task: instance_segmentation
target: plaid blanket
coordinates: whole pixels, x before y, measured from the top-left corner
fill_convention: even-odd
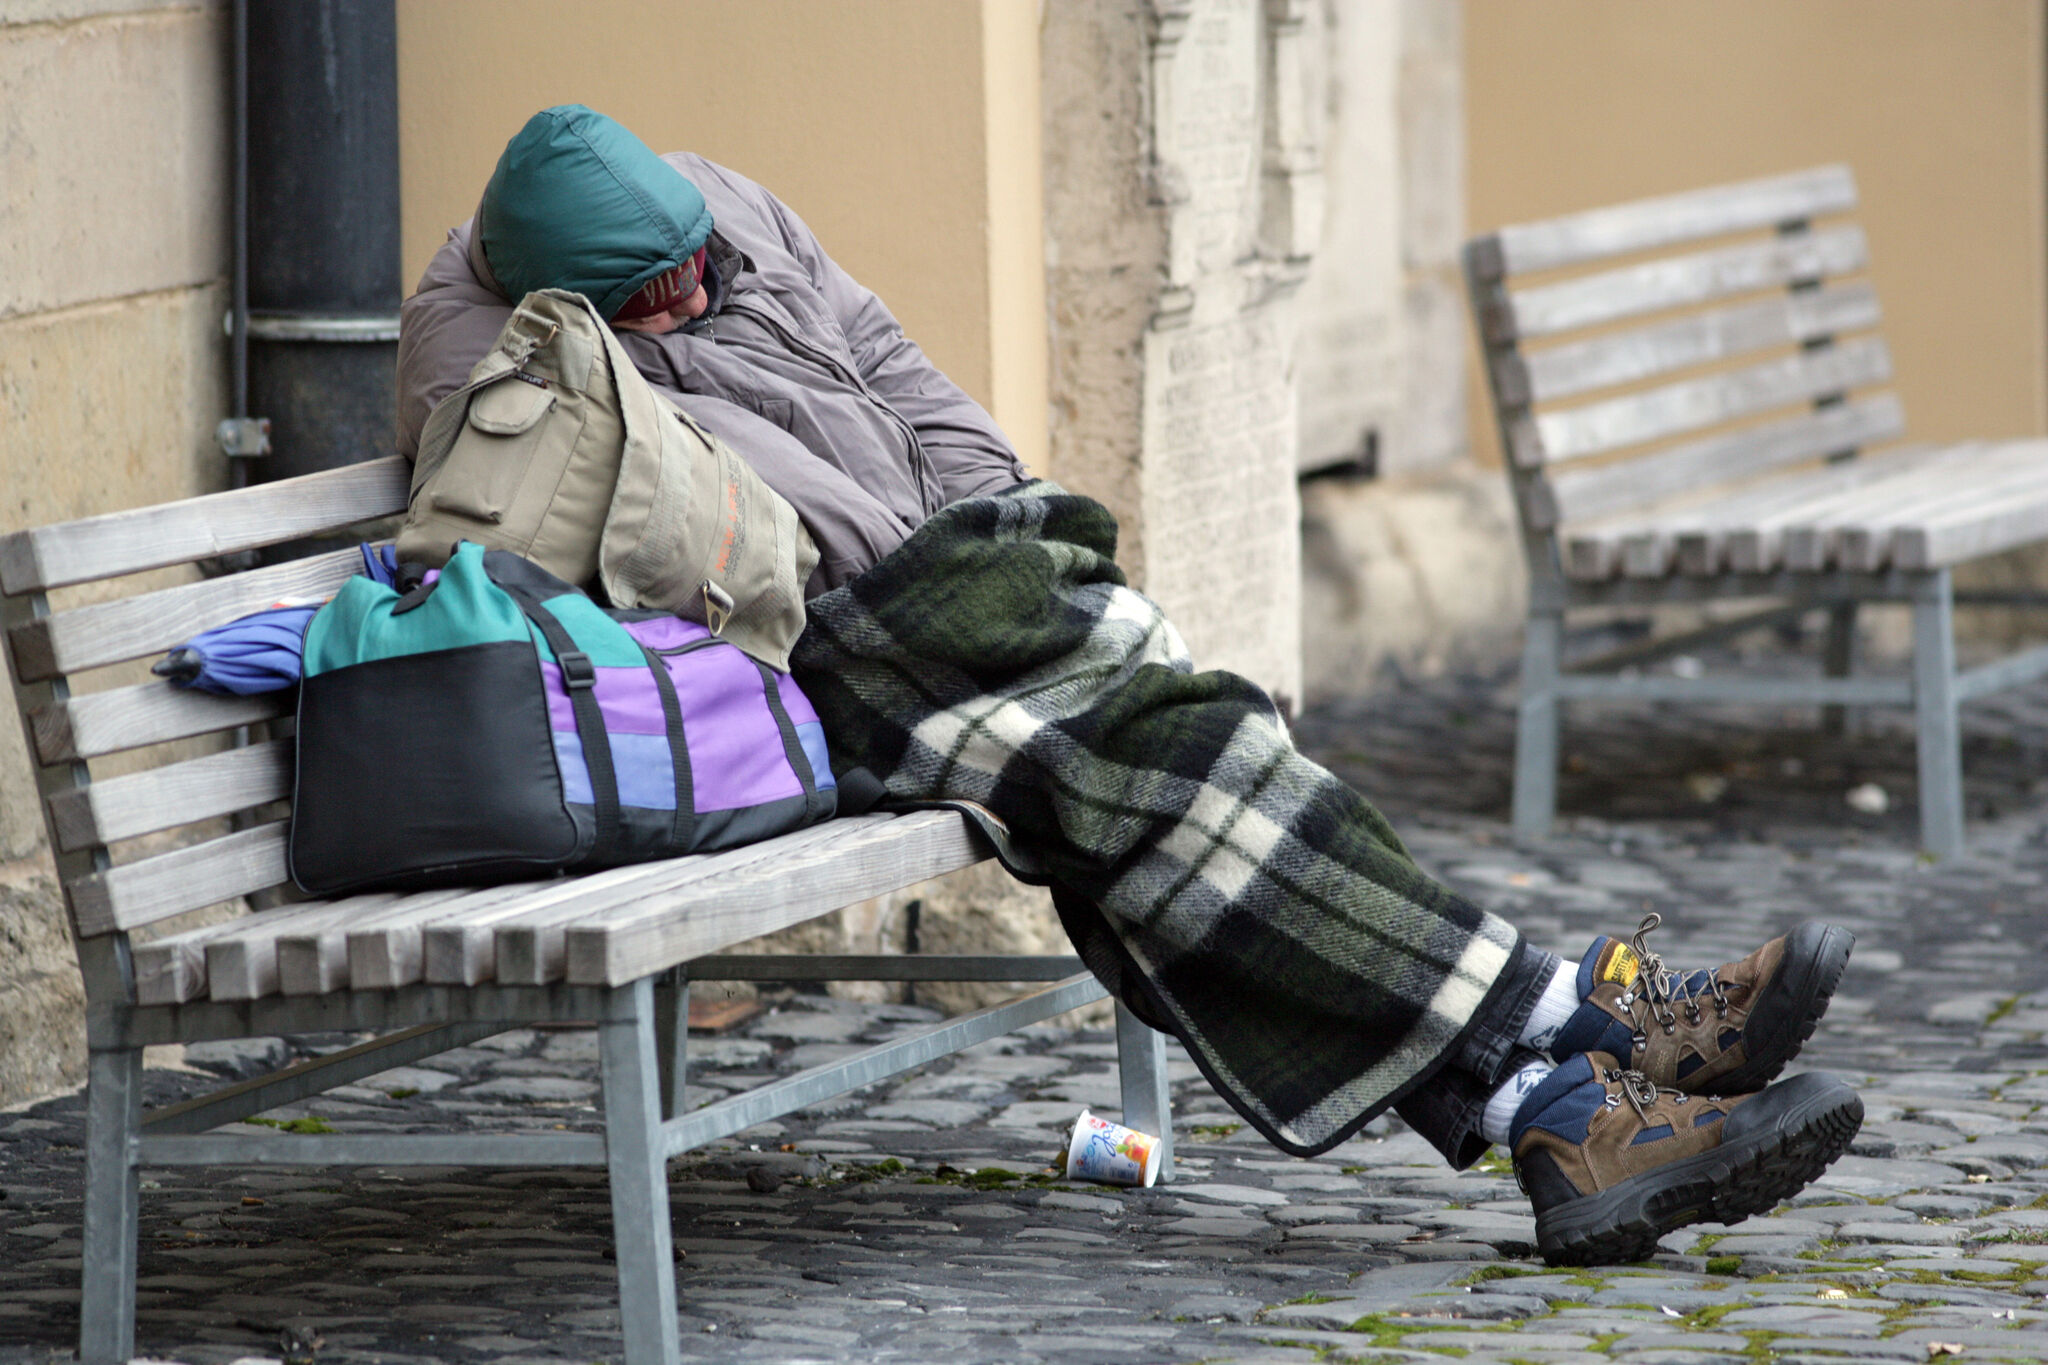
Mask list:
[[[1052,885],[1064,924],[1089,967],[1142,1017],[1180,1037],[1212,1084],[1271,1142],[1301,1156],[1326,1150],[1433,1075],[1503,983],[1523,943],[1514,929],[1421,874],[1384,818],[1347,785],[1297,752],[1270,698],[1241,676],[1193,672],[1180,637],[1155,604],[1128,587],[1114,563],[1116,523],[1101,505],[1043,482],[946,507],[875,568],[813,602],[792,666],[823,719],[837,766],[868,768],[897,800],[979,802],[1008,825],[1015,869]]]

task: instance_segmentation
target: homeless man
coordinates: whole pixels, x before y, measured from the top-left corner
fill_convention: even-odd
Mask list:
[[[1383,818],[1349,787],[1298,753],[1270,699],[1242,677],[1194,671],[1175,630],[1114,566],[1116,526],[1103,507],[1027,475],[990,415],[929,363],[880,301],[834,264],[795,213],[745,177],[689,153],[658,157],[619,124],[577,105],[537,113],[506,147],[472,221],[452,231],[402,310],[399,445],[410,456],[432,405],[462,384],[527,291],[552,286],[586,294],[653,386],[735,448],[796,510],[821,552],[793,668],[824,719],[836,766],[868,768],[900,800],[970,799],[993,809],[1052,891],[1065,927],[1091,969],[1142,1018],[1180,1037],[1211,1083],[1273,1144],[1300,1156],[1325,1151],[1390,1106],[1460,1168],[1501,1142],[1535,1206],[1545,1257],[1577,1263],[1635,1259],[1683,1223],[1756,1214],[1795,1192],[1845,1149],[1862,1117],[1853,1089],[1817,1072],[1770,1084],[1818,1023],[1853,942],[1846,930],[1814,922],[1714,970],[1668,971],[1642,940],[1600,937],[1577,962],[1560,959],[1422,874]]]

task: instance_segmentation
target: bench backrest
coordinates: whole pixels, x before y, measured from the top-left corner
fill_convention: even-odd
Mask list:
[[[52,611],[48,593],[350,529],[404,511],[411,468],[395,456],[308,476],[14,533],[0,539],[0,582],[10,667],[91,1001],[132,1000],[126,933],[176,915],[285,883],[285,818],[292,774],[290,739],[280,737],[190,757],[191,744],[163,748],[169,742],[215,735],[289,714],[292,692],[230,700],[180,689],[159,681],[75,691],[74,679],[93,687],[107,667],[157,655],[205,629],[286,597],[330,594],[361,566],[354,547],[253,570],[147,590],[100,587],[86,604]],[[236,816],[244,827],[116,862],[109,849],[126,841]],[[122,774],[94,781],[94,766],[120,754]]]
[[[1532,573],[1553,578],[1560,572],[1558,529],[1644,508],[1687,493],[1842,457],[1903,435],[1903,409],[1892,393],[1870,391],[1891,378],[1874,291],[1859,275],[1869,262],[1862,229],[1838,219],[1857,205],[1853,178],[1846,166],[1829,166],[1779,177],[1626,204],[1503,229],[1467,243],[1464,262],[1489,385]]]

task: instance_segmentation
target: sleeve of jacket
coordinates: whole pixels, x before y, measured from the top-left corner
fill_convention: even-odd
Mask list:
[[[938,475],[946,503],[1002,490],[1029,478],[1011,444],[989,413],[934,365],[875,293],[862,286],[832,260],[794,210],[762,191],[794,253],[807,263],[814,281],[842,329],[870,387],[913,426]]]
[[[734,449],[769,487],[790,502],[820,551],[820,560],[805,590],[806,599],[837,587],[881,560],[907,538],[908,531],[885,507],[832,465],[818,459],[791,434],[743,406],[712,395],[682,392],[653,380],[654,388]]]
[[[425,420],[439,401],[464,384],[476,363],[488,352],[513,311],[505,299],[478,280],[468,260],[468,235],[472,224],[455,229],[430,262],[412,296],[402,303],[397,365],[395,431],[397,451],[409,459],[415,458]]]

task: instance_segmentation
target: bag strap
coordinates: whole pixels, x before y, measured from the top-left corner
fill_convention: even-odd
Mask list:
[[[781,697],[777,672],[766,664],[747,656],[753,662],[761,675],[767,704],[780,732],[787,761],[802,785],[805,796],[807,817],[814,820],[826,815],[828,799],[818,784],[816,775]]]
[[[548,642],[555,655],[569,697],[592,786],[597,828],[592,853],[602,859],[617,848],[620,825],[620,801],[609,739],[595,694],[596,670],[588,655],[578,648],[574,639],[551,612],[519,591],[504,588]]]
[[[641,651],[654,678],[664,714],[673,767],[676,807],[671,836],[674,852],[681,853],[690,851],[694,847],[696,819],[693,782],[679,697],[662,658],[642,643]]]

